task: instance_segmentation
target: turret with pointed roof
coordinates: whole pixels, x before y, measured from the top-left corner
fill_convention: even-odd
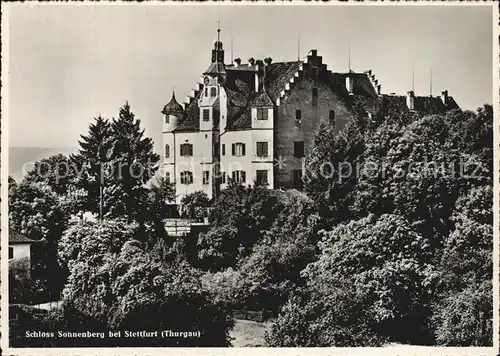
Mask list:
[[[183,109],[182,105],[177,102],[175,96],[175,91],[174,93],[173,91],[171,100],[164,107],[162,111],[163,114],[167,115],[171,115],[182,114],[184,110]]]

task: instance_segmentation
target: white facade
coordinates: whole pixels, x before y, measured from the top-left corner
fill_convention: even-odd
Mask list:
[[[176,145],[175,164],[173,168],[175,171],[176,203],[179,204],[183,196],[198,191],[205,191],[210,199],[212,198],[213,184],[212,180],[213,176],[212,135],[212,131],[201,131],[199,132],[179,132],[175,134]],[[186,155],[185,152],[181,152],[181,145],[191,145],[192,149],[192,155]],[[203,176],[203,171],[208,172],[208,182]],[[192,176],[192,180],[185,178],[189,175],[183,172],[190,172]]]
[[[21,244],[9,244],[9,261],[19,260],[25,258],[29,260],[31,259],[31,244],[27,243],[23,243]]]

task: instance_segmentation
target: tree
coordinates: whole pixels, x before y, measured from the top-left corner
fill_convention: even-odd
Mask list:
[[[377,331],[380,335],[393,341],[406,342],[431,342],[428,327],[429,284],[435,274],[435,270],[429,262],[434,252],[428,239],[414,232],[407,221],[400,216],[387,214],[377,218],[373,214],[360,220],[338,225],[325,234],[319,246],[321,251],[318,261],[309,264],[303,273],[308,279],[308,284],[310,288],[320,292],[324,295],[337,288],[341,289],[347,285],[351,285],[356,289],[357,298],[361,298],[364,308],[377,324]]]
[[[493,247],[493,212],[492,208],[493,198],[493,190],[491,186],[484,186],[471,189],[468,193],[457,200],[452,218],[455,228],[446,239],[439,268],[439,275],[437,291],[438,299],[435,305],[434,321],[436,338],[439,344],[454,346],[484,346],[491,345],[492,339],[492,326],[491,322],[493,315],[492,293],[493,263],[492,259]]]
[[[8,183],[9,195],[12,187],[13,188],[17,186],[17,182],[16,181],[12,176],[8,176]]]
[[[9,228],[26,236],[27,238],[42,242],[33,246],[33,257],[32,261],[33,271],[32,278],[44,280],[51,293],[56,294],[61,289],[65,276],[64,272],[57,263],[57,244],[67,226],[70,214],[62,208],[60,196],[53,192],[49,185],[45,183],[31,183],[23,180],[20,184],[12,188],[12,193],[9,199]]]
[[[105,187],[108,183],[106,179],[109,172],[110,164],[113,154],[113,134],[110,122],[99,115],[92,124],[89,125],[89,130],[87,135],[81,135],[81,139],[79,142],[80,148],[78,153],[71,158],[74,166],[79,168],[80,173],[77,181],[79,187],[84,189],[87,193],[86,209],[92,213],[99,214],[108,212],[109,207],[104,206],[103,196]]]
[[[354,194],[357,183],[357,177],[358,167],[362,164],[366,138],[372,126],[365,111],[356,106],[355,114],[337,135],[334,128],[323,122],[319,126],[314,138],[313,147],[307,158],[306,174],[304,176],[305,190],[316,202],[321,216],[325,218],[325,223],[335,223],[347,220],[354,217],[351,207],[353,203]]]
[[[225,189],[213,205],[208,219],[213,223],[211,229],[206,235],[201,235],[198,242],[199,250],[199,257],[203,257],[205,268],[212,269],[234,267],[234,263],[250,254],[254,245],[262,239],[266,231],[270,228],[284,206],[285,193],[281,191],[271,190],[259,185],[247,188],[240,185],[232,184],[229,188]],[[215,265],[211,266],[207,264],[211,260]]]
[[[181,216],[189,218],[195,220],[199,220],[203,219],[206,215],[207,208],[210,206],[210,200],[205,192],[200,190],[186,195],[182,197],[181,202],[180,211],[181,209]]]
[[[284,206],[282,210],[274,221],[272,226],[265,234],[264,238],[255,245],[250,255],[239,262],[238,269],[244,285],[242,289],[246,304],[249,308],[270,310],[276,313],[287,300],[293,291],[304,285],[305,280],[299,275],[305,267],[317,257],[316,239],[320,221],[313,201],[304,194],[294,190],[285,192]]]
[[[235,266],[237,260],[240,244],[237,238],[238,231],[233,226],[223,226],[213,228],[205,234],[200,234],[198,241],[198,258],[204,269],[213,270],[218,270]]]
[[[115,330],[129,331],[152,330],[165,330],[200,331],[200,337],[182,338],[162,338],[154,339],[140,338],[122,339],[115,342],[121,345],[150,346],[229,346],[229,331],[232,326],[232,319],[226,312],[225,305],[220,301],[214,301],[203,288],[200,281],[200,273],[184,264],[173,264],[163,261],[156,255],[145,249],[145,244],[133,238],[138,234],[137,224],[130,225],[125,221],[104,221],[95,223],[79,222],[68,234],[60,254],[61,258],[69,262],[71,273],[64,291],[64,303],[66,308],[74,309],[78,314],[84,316]]]
[[[65,194],[70,186],[72,185],[77,173],[69,158],[62,154],[58,154],[47,158],[45,158],[35,163],[34,167],[26,173],[24,180],[29,183],[45,183],[56,193],[60,195]]]
[[[110,195],[108,216],[113,217],[125,215],[129,221],[140,219],[144,206],[140,203],[145,201],[144,196],[148,193],[145,185],[154,175],[158,168],[157,164],[160,158],[159,154],[154,153],[154,146],[151,138],[144,137],[144,129],[141,129],[140,120],[135,118],[135,114],[131,110],[128,102],[120,109],[118,119],[113,119],[111,126],[113,149],[111,169],[110,187],[108,193]]]
[[[271,324],[271,330],[265,337],[268,345],[274,347],[332,347],[381,346],[387,340],[377,332],[376,326],[369,312],[364,308],[363,299],[352,285],[347,284],[337,288],[332,289],[327,293],[308,288],[299,291],[286,302],[277,318]]]

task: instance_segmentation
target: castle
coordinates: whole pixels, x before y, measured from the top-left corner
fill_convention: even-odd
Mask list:
[[[162,109],[163,123],[164,172],[167,181],[174,182],[177,196],[177,204],[185,194],[204,190],[211,199],[232,180],[247,186],[261,181],[271,188],[301,188],[304,158],[311,147],[315,130],[321,121],[327,121],[338,132],[351,117],[354,103],[361,103],[369,115],[375,115],[382,110],[395,110],[399,112],[436,113],[459,108],[447,91],[443,91],[441,96],[416,96],[412,90],[402,96],[382,94],[380,84],[372,71],[337,73],[330,71],[314,49],[309,52],[305,61],[273,62],[271,58],[260,60],[249,59],[248,63],[243,63],[237,57],[232,64],[225,63],[223,44],[219,39],[214,45],[211,55],[211,62],[184,105],[177,103],[174,92],[169,103]]]

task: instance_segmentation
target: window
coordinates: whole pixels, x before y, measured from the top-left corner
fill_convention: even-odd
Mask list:
[[[329,113],[329,121],[331,125],[335,125],[335,112],[334,110],[330,110]]]
[[[226,172],[222,172],[222,183],[225,184],[226,182]]]
[[[165,158],[169,158],[170,156],[170,148],[168,144],[166,144],[165,147]]]
[[[260,120],[268,120],[268,109],[266,108],[257,108],[257,119]]]
[[[170,172],[166,172],[165,175],[165,181],[168,185],[169,184],[171,183],[171,179]]]
[[[207,97],[208,95],[208,89],[209,88],[205,87],[204,92],[204,96]]]
[[[215,87],[211,87],[210,92],[210,96],[212,97],[216,97],[217,93],[217,89]]]
[[[202,180],[203,178],[203,184],[209,184],[209,171],[203,171],[203,175]]]
[[[183,156],[193,156],[193,145],[191,144],[186,143],[180,145],[180,155]]]
[[[305,156],[304,151],[304,142],[302,141],[295,141],[294,144],[294,157],[301,158]]]
[[[256,145],[257,145],[256,149],[257,153],[256,151],[258,157],[267,157],[268,155],[268,142],[257,142]]]
[[[295,123],[297,128],[300,129],[301,127],[301,118],[302,120],[301,110],[299,109],[296,110],[295,119]]]
[[[238,143],[233,143],[232,146],[232,156],[245,156],[245,144],[240,142]]]
[[[210,117],[210,113],[209,109],[203,109],[203,121],[207,122],[208,120],[209,122]]]
[[[257,184],[267,184],[268,182],[268,171],[266,170],[257,170],[256,173],[256,180]]]
[[[13,247],[9,247],[9,259],[12,259],[14,256],[14,249]]]
[[[300,189],[302,189],[303,185],[302,178],[302,170],[300,169],[298,170],[293,170],[292,173],[292,184],[293,188]]]
[[[165,123],[168,124],[169,124],[169,115],[165,115]]]
[[[312,105],[317,105],[318,92],[318,88],[314,87],[313,89],[312,87]]]
[[[222,156],[225,156],[225,144],[222,144]]]
[[[246,181],[246,172],[244,171],[233,171],[232,174],[232,179],[237,183],[245,183]]]
[[[188,171],[182,171],[180,175],[181,184],[189,184],[193,183],[193,176],[192,172]]]

